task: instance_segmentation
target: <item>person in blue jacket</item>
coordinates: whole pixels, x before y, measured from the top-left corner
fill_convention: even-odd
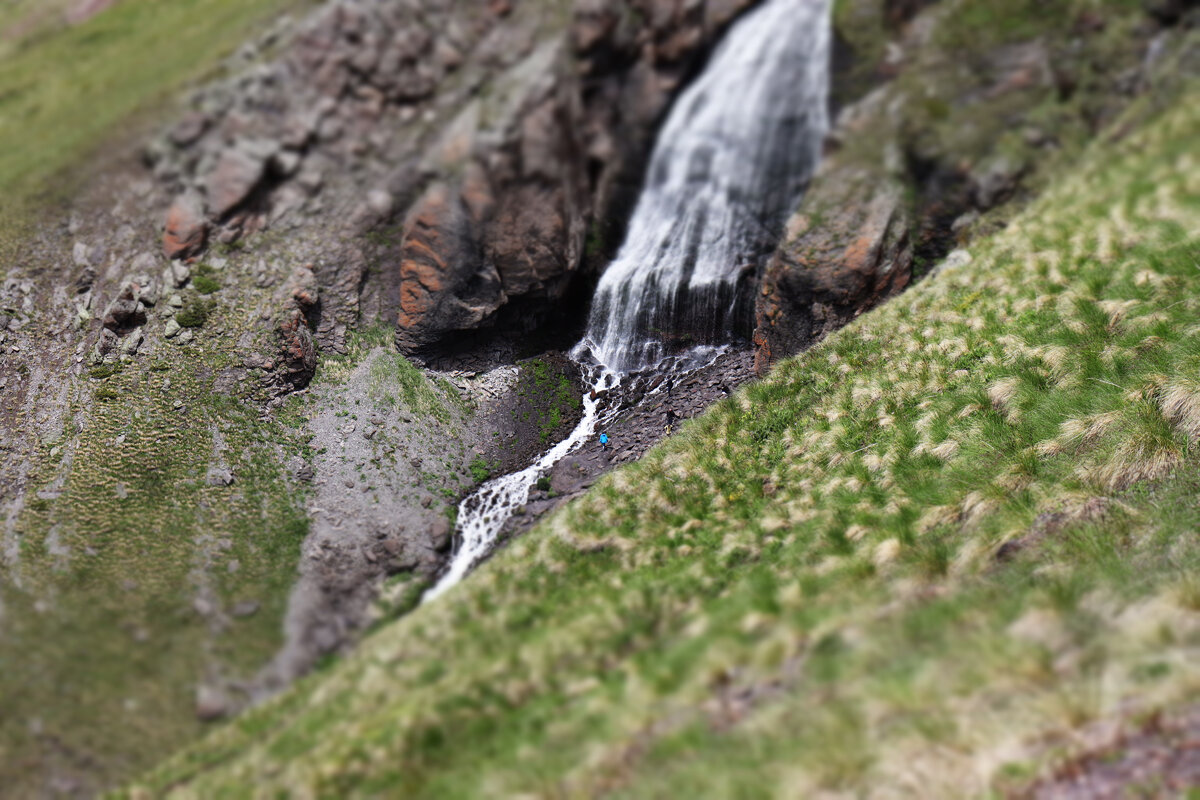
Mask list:
[[[609,438],[607,433],[600,433],[599,440],[602,450],[607,450],[609,443]]]

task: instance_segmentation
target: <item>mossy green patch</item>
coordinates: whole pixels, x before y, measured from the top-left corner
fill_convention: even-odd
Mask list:
[[[476,484],[481,484],[490,478],[493,472],[491,467],[486,460],[481,457],[476,457],[469,466],[469,470],[472,478]]]
[[[199,264],[192,273],[191,283],[196,292],[202,295],[210,295],[220,290],[222,285],[217,276],[216,270],[211,266],[207,264]]]
[[[213,302],[194,296],[186,297],[183,307],[179,309],[174,318],[179,325],[185,328],[200,328],[205,325],[214,307]]]
[[[401,403],[416,414],[429,415],[443,422],[449,421],[450,416],[446,406],[443,387],[432,380],[401,354],[393,352],[386,352],[379,355],[371,362],[368,391],[374,399]]]
[[[51,774],[76,777],[88,791],[122,780],[204,731],[194,712],[198,684],[247,685],[281,645],[283,616],[307,525],[303,487],[292,485],[282,465],[289,457],[306,455],[303,435],[294,425],[296,397],[264,419],[265,387],[253,380],[214,392],[215,376],[236,372],[241,363],[237,332],[255,330],[254,303],[192,297],[235,335],[202,332],[189,344],[162,342],[170,359],[134,359],[98,366],[68,387],[65,431],[42,444],[29,463],[24,509],[13,519],[18,558],[0,567],[0,753],[0,784],[13,796],[37,795]],[[231,689],[235,705],[248,699]],[[232,474],[232,485],[212,475]]]

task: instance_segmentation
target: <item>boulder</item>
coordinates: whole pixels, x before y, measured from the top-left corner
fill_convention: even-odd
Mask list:
[[[187,193],[178,197],[171,206],[167,214],[162,244],[165,256],[169,259],[184,259],[198,254],[204,247],[208,231],[208,226],[204,212],[203,202],[199,196],[193,193]]]
[[[212,722],[220,719],[228,715],[231,709],[230,699],[224,691],[216,687],[204,685],[197,688],[195,703],[195,712],[197,719],[203,722]]]
[[[289,277],[286,287],[287,294],[297,305],[306,314],[318,308],[320,292],[318,282],[311,263],[295,268]]]
[[[438,552],[444,552],[449,550],[451,546],[453,529],[448,519],[444,517],[438,517],[431,526],[430,531],[430,543],[434,550]]]
[[[499,274],[481,252],[474,223],[459,192],[444,184],[437,184],[427,191],[410,216],[397,268],[399,280],[399,302],[396,343],[404,352],[414,353],[440,341],[448,334],[480,327],[489,321],[506,299]]]
[[[909,236],[910,221],[900,185],[895,181],[851,168],[829,172],[811,188],[801,208],[788,224],[785,241],[767,265],[758,293],[755,318],[756,371],[761,377],[776,360],[792,355],[907,287],[912,275],[913,249]]]
[[[144,305],[138,298],[138,290],[136,284],[126,283],[116,298],[110,303],[103,316],[102,323],[105,328],[120,334],[127,332],[146,323],[146,309]]]
[[[300,309],[294,307],[284,315],[277,328],[283,380],[293,388],[300,389],[308,384],[315,373],[317,363],[316,352],[312,334],[304,315]]]
[[[267,166],[277,151],[277,147],[270,143],[247,142],[223,150],[214,166],[205,179],[208,203],[211,212],[217,220],[225,218],[248,198],[265,176]]]
[[[168,135],[174,145],[181,148],[189,147],[202,137],[212,123],[212,119],[208,114],[198,111],[192,111],[187,114],[177,123],[171,129]]]

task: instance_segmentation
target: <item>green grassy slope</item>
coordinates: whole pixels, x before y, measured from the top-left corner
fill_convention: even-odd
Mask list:
[[[792,796],[823,790],[955,797],[1015,787],[1083,741],[1077,736],[1096,720],[1121,720],[1200,695],[1200,499],[1200,323],[1200,160],[1196,153],[1200,92],[1193,85],[1172,108],[1123,141],[1102,145],[1012,225],[903,296],[734,396],[508,548],[452,593],[374,635],[356,654],[233,723],[148,775],[140,789],[191,797],[396,795],[446,798],[501,795]]]

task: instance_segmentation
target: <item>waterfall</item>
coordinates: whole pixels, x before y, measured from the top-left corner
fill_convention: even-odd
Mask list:
[[[652,367],[671,354],[728,341],[739,326],[748,328],[749,297],[738,293],[741,276],[757,271],[761,259],[776,245],[781,229],[815,170],[826,131],[830,46],[829,0],[767,0],[736,23],[717,48],[703,74],[679,97],[660,135],[624,245],[599,282],[590,314],[587,335],[575,351],[619,373]]]
[[[601,278],[589,317],[588,333],[571,354],[583,367],[591,392],[585,392],[583,418],[570,435],[526,469],[488,481],[459,505],[456,549],[448,570],[424,599],[433,600],[460,581],[490,550],[513,512],[528,500],[531,487],[560,460],[583,445],[617,413],[619,405],[601,412],[596,399],[642,369],[691,369],[706,363],[734,333],[740,310],[750,298],[738,296],[739,282],[776,244],[783,225],[814,172],[827,126],[830,27],[829,0],[767,0],[732,26],[701,76],[680,96],[661,133],[624,246]]]

